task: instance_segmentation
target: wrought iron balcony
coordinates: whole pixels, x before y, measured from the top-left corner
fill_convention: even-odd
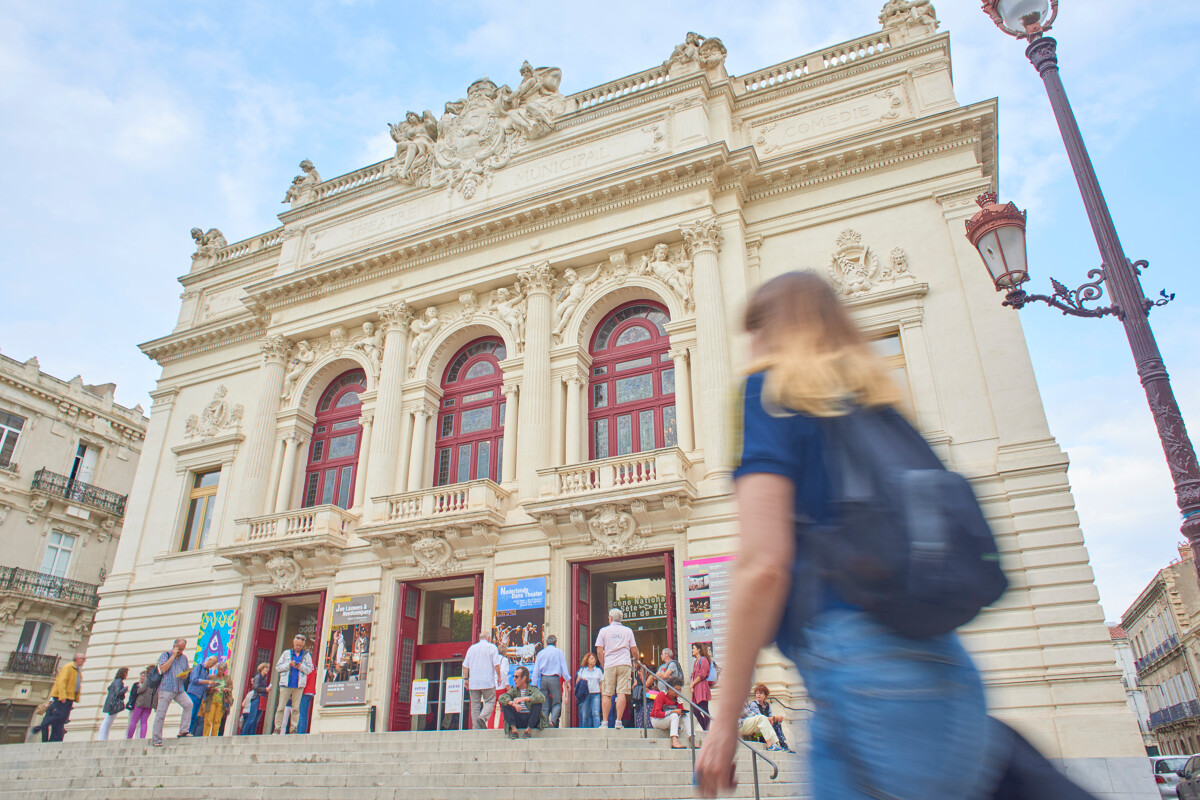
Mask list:
[[[77,480],[52,472],[46,469],[41,469],[35,474],[31,487],[32,491],[41,493],[73,503],[89,506],[118,517],[123,517],[127,497]]]
[[[38,676],[51,677],[56,675],[60,658],[56,655],[52,655],[14,651],[10,655],[6,672]]]
[[[98,603],[97,585],[18,568],[0,566],[0,595],[11,594],[57,601],[69,604],[93,608],[97,607]]]

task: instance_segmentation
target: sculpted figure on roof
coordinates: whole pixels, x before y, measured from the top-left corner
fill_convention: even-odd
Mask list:
[[[200,228],[191,228],[191,236],[198,246],[192,257],[194,261],[199,260],[214,258],[220,250],[228,245],[226,238],[218,228],[212,228],[205,232]]]
[[[562,77],[561,69],[554,67],[533,68],[529,61],[525,61],[519,70],[523,80],[515,92],[507,93],[507,87],[501,87],[501,95],[507,95],[504,100],[507,115],[513,126],[525,134],[528,139],[535,139],[544,136],[552,130],[555,117],[563,113],[569,103],[559,90]]]
[[[431,110],[425,110],[422,116],[413,111],[407,112],[405,123],[389,124],[392,139],[397,143],[395,157],[392,164],[393,175],[402,182],[412,184],[428,169],[430,157],[439,134],[439,127]]]
[[[294,178],[286,193],[283,203],[290,203],[292,208],[308,203],[314,198],[313,190],[321,182],[321,178],[312,161],[305,158],[299,165],[302,173]]]
[[[710,69],[723,65],[727,51],[720,39],[713,37],[705,37],[693,32],[687,32],[684,42],[675,46],[671,54],[664,64],[675,74],[697,68]]]
[[[903,38],[934,34],[939,26],[935,10],[930,0],[887,0],[880,13],[879,20],[883,29],[904,34]]]

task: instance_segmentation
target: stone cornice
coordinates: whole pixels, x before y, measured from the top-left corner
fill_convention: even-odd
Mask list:
[[[149,419],[144,415],[139,415],[140,422],[133,421],[135,411],[114,404],[114,408],[126,410],[129,416],[114,412],[110,412],[89,403],[86,399],[74,398],[70,394],[52,391],[6,371],[0,371],[0,384],[7,384],[22,393],[57,406],[64,417],[72,417],[79,414],[106,421],[115,432],[127,434],[135,439],[143,439]],[[100,436],[93,430],[89,429],[89,436]],[[19,398],[12,398],[15,402],[19,402]]]
[[[267,330],[265,317],[246,312],[233,319],[227,318],[218,322],[193,328],[144,343],[139,346],[143,353],[161,365],[201,353],[257,338]]]
[[[403,238],[312,265],[301,270],[247,286],[249,302],[261,309],[273,309],[299,302],[385,275],[450,256],[531,234],[536,231],[596,215],[712,182],[713,170],[731,157],[724,141],[689,152],[638,165],[530,200],[523,200],[436,227],[415,232]]]

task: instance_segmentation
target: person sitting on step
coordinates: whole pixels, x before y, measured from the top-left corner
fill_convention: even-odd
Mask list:
[[[738,733],[744,738],[758,734],[767,745],[767,751],[779,751],[783,750],[769,718],[760,713],[754,700],[748,700],[744,705],[738,720]]]
[[[498,699],[505,721],[505,727],[510,739],[518,739],[518,730],[523,728],[522,738],[532,738],[532,727],[541,727],[544,723],[540,712],[546,701],[544,694],[537,688],[530,685],[530,673],[526,667],[520,666],[514,671],[513,686]]]
[[[782,728],[783,716],[771,714],[770,691],[766,684],[759,683],[754,688],[755,699],[753,703],[758,712],[768,719],[779,741],[780,746],[784,751],[793,752],[787,744]]]
[[[692,720],[679,702],[678,691],[682,684],[682,677],[673,676],[659,680],[659,689],[650,714],[650,723],[657,730],[669,730],[673,749],[687,749],[679,740],[679,732],[682,725],[690,739],[694,734]]]

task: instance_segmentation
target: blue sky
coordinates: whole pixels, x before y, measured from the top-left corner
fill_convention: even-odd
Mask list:
[[[514,86],[521,61],[562,67],[567,94],[659,64],[689,29],[724,39],[731,74],[744,73],[877,30],[881,0],[726,2],[681,2],[536,5],[468,1],[419,4],[399,2],[20,3],[0,1],[0,143],[4,161],[0,211],[0,272],[3,276],[0,351],[21,361],[35,354],[52,375],[118,384],[118,402],[145,405],[159,371],[135,346],[170,331],[178,313],[179,276],[190,267],[190,227],[220,227],[231,242],[276,227],[281,200],[301,158],[311,158],[327,179],[384,158],[392,150],[386,127],[409,109],[439,108],[482,74]],[[1131,5],[1117,0],[1063,0],[1057,36],[1063,75],[1128,255],[1152,262],[1144,280],[1148,295],[1165,286],[1179,298],[1151,316],[1185,416],[1200,435],[1200,376],[1194,343],[1200,333],[1200,279],[1184,211],[1193,201],[1200,99],[1200,5],[1183,0]],[[1159,568],[1174,557],[1179,532],[1170,479],[1119,323],[1063,318],[1051,309],[1032,307],[1020,312],[1053,432],[1072,458],[1071,479],[1107,615],[1115,619]],[[1029,247],[1035,287],[1046,290],[1050,274],[1075,287],[1100,261],[1040,81],[1023,56],[1023,47],[994,28],[973,0],[941,1],[936,10],[952,38],[956,93],[961,103],[1000,98],[1001,196],[1029,210]]]

